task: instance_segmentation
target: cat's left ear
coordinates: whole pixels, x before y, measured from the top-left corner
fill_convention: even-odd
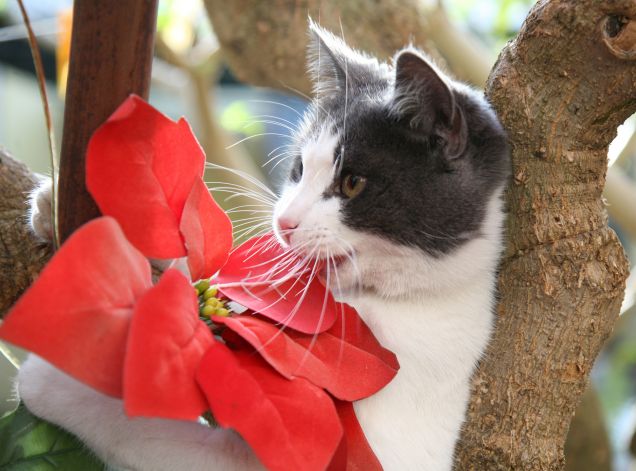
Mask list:
[[[414,128],[428,134],[435,134],[445,142],[446,155],[450,158],[458,157],[464,152],[467,141],[467,127],[463,112],[457,104],[453,90],[444,75],[415,50],[407,49],[399,52],[395,59],[395,85],[392,109],[397,116],[408,119]]]
[[[339,96],[345,92],[345,86],[351,90],[364,85],[371,85],[380,79],[380,71],[383,66],[379,64],[377,60],[352,49],[340,38],[320,26],[309,17],[309,33],[310,39],[308,47],[307,58],[310,75],[314,85],[314,96],[319,99]]]

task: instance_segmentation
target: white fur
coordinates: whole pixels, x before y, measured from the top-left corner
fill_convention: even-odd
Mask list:
[[[495,274],[501,246],[502,207],[500,190],[492,197],[480,235],[451,254],[438,258],[427,257],[419,249],[396,245],[378,237],[354,231],[341,224],[339,199],[321,196],[333,179],[333,158],[337,137],[330,134],[326,125],[322,132],[302,150],[304,173],[299,183],[285,188],[275,210],[275,217],[295,218],[299,226],[290,239],[291,246],[308,249],[319,247],[320,256],[355,254],[355,264],[348,260],[338,267],[338,276],[331,279],[332,287],[357,309],[382,344],[397,354],[401,368],[393,382],[375,395],[355,404],[357,416],[370,443],[386,471],[418,470],[445,471],[451,470],[454,449],[464,417],[470,390],[470,377],[488,342],[493,322]],[[198,424],[156,419],[126,419],[121,401],[106,397],[77,382],[35,356],[31,356],[19,373],[19,392],[26,405],[36,414],[75,433],[102,458],[117,466],[141,470],[231,470],[258,469],[260,465],[244,443],[231,431],[209,429]],[[34,211],[46,209],[37,204]],[[356,290],[358,282],[364,287]]]
[[[53,239],[53,225],[51,215],[52,193],[52,178],[39,175],[37,175],[39,181],[37,186],[31,193],[29,197],[29,220],[33,233],[44,242],[51,242]]]
[[[304,170],[300,181],[296,184],[288,184],[284,189],[275,207],[274,216],[274,222],[282,218],[293,222],[300,229],[293,233],[290,240],[294,246],[307,243],[317,244],[316,239],[334,231],[339,225],[338,210],[335,198],[323,199],[322,195],[325,190],[333,181],[335,171],[334,160],[335,148],[338,142],[338,136],[329,132],[330,125],[326,124],[322,128],[317,137],[308,141],[303,148],[301,154]],[[285,238],[281,237],[279,224],[273,223],[274,229],[282,243],[286,244]],[[309,228],[311,232],[305,232],[305,228]]]
[[[322,195],[331,183],[327,170],[332,169],[336,138],[323,132],[302,150],[304,173],[300,183],[286,186],[275,211],[275,217],[295,217],[299,226],[290,239],[291,245],[308,252],[314,247],[320,247],[320,255],[355,253],[355,263],[350,259],[338,266],[337,277],[331,277],[331,288],[356,308],[383,345],[397,354],[401,367],[397,376],[388,386],[373,396],[355,403],[356,413],[368,440],[386,470],[413,470],[446,471],[452,468],[454,449],[464,417],[470,392],[470,380],[475,367],[486,348],[493,324],[495,274],[502,244],[501,238],[503,217],[500,188],[491,198],[486,218],[478,236],[451,254],[436,258],[425,255],[420,249],[397,245],[380,237],[352,230],[343,225],[340,218],[340,200],[335,197],[325,199]]]
[[[234,432],[220,429],[212,429],[194,422],[143,418],[130,419],[125,416],[122,401],[105,396],[61,372],[35,355],[31,355],[21,367],[18,376],[18,390],[20,397],[33,413],[74,433],[101,458],[113,466],[128,470],[168,471],[187,470],[254,470],[262,467],[245,442]]]

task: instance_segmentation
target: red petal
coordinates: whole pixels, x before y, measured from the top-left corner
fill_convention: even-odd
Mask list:
[[[396,356],[393,352],[383,347],[374,335],[370,328],[364,322],[360,317],[354,308],[341,302],[339,312],[341,315],[329,331],[330,335],[374,356],[384,362],[389,369],[396,371],[392,374],[395,375],[400,366]],[[308,341],[304,340],[305,344]]]
[[[89,222],[76,231],[58,251],[26,293],[21,297],[0,327],[1,338],[32,351],[79,380],[108,395],[122,397],[122,371],[130,318],[137,299],[151,287],[151,272],[147,259],[130,245],[114,219],[104,217]]]
[[[344,429],[344,434],[343,441],[346,445],[340,447],[345,449],[346,454],[346,458],[343,457],[343,451],[339,449],[340,453],[336,454],[329,467],[329,471],[382,471],[382,466],[372,450],[356,417],[352,402],[347,402],[335,400],[335,404]]]
[[[301,332],[312,334],[325,331],[333,325],[336,318],[336,303],[332,296],[315,276],[312,280],[308,272],[275,286],[273,282],[289,276],[288,270],[278,268],[276,264],[287,265],[288,259],[273,235],[269,234],[251,239],[234,250],[226,264],[218,275],[217,282],[221,284],[245,282],[246,286],[222,287],[221,291],[224,295],[256,312]],[[257,282],[260,286],[254,286],[251,282]]]
[[[137,96],[132,95],[120,106],[106,122],[95,131],[89,143],[86,162],[87,186],[103,214],[115,217],[118,221],[130,242],[147,256],[157,258],[174,258],[187,255],[178,226],[185,203],[195,181],[202,177],[205,156],[187,123],[183,120],[175,122],[166,117]]]
[[[331,329],[316,336],[306,335],[290,330],[283,331],[270,323],[252,316],[244,315],[229,317],[213,317],[214,322],[225,325],[249,342],[274,369],[287,378],[302,377],[307,379],[317,386],[327,389],[331,394],[341,399],[351,401],[370,396],[389,383],[396,374],[399,367],[395,355],[381,346],[352,307],[342,304],[342,314]]]
[[[198,318],[198,306],[193,287],[178,270],[167,270],[160,279],[159,283],[139,300],[131,324],[124,370],[124,399],[126,412],[130,416],[142,416],[194,420],[207,410],[207,403],[195,380],[195,372],[204,354],[214,341],[210,329]]]
[[[206,394],[215,419],[221,426],[233,428],[247,441],[263,464],[268,470],[325,470],[342,438],[342,429],[331,398],[321,390],[302,378],[288,380],[275,373],[259,356],[245,352],[232,352],[222,343],[215,343],[206,354],[197,373],[197,380]]]
[[[180,229],[186,244],[188,255],[188,264],[192,280],[212,277],[224,264],[232,247],[232,225],[226,214],[215,202],[202,180],[197,180],[193,186],[184,208],[180,225]]]

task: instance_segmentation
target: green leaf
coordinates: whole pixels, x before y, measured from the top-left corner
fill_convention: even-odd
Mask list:
[[[0,469],[4,471],[48,471],[52,470],[75,471],[102,471],[106,468],[78,439],[56,426],[40,419],[30,413],[24,405],[20,404],[16,410],[6,415],[0,419]]]

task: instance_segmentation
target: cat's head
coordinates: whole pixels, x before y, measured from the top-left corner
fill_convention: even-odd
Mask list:
[[[493,112],[481,95],[449,79],[415,49],[407,48],[397,53],[392,64],[385,64],[351,49],[338,38],[312,23],[310,30],[309,69],[313,79],[315,96],[295,137],[288,177],[274,212],[273,227],[281,242],[308,257],[334,260],[330,265],[330,286],[346,292],[357,287],[387,296],[404,295],[415,289],[443,289],[447,281],[461,283],[464,276],[474,275],[470,266],[460,267],[464,263],[479,264],[481,258],[490,256],[496,263],[502,214],[499,196],[509,174],[509,159],[505,135]],[[493,254],[484,253],[486,245],[495,247]]]

